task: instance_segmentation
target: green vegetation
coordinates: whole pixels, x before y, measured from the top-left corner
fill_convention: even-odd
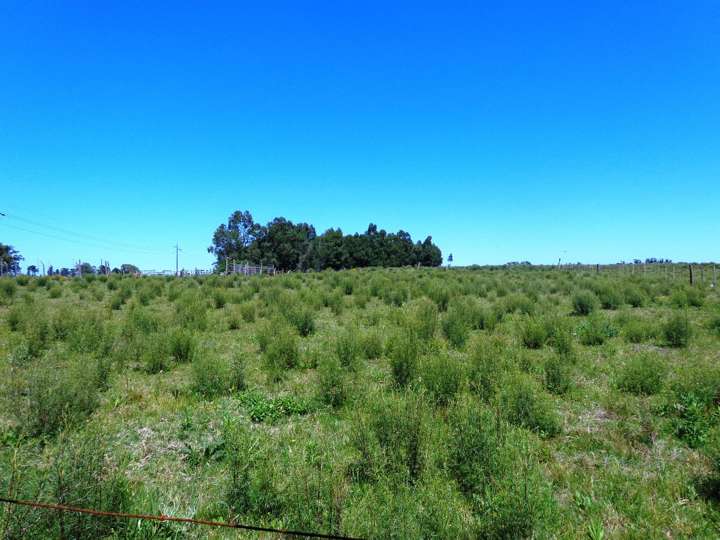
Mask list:
[[[0,493],[12,497],[140,513],[167,514],[372,538],[716,538],[720,521],[720,295],[708,284],[674,283],[668,275],[516,267],[443,270],[423,267],[356,269],[247,277],[215,275],[195,278],[111,276],[1,278],[0,283]],[[167,523],[142,523],[4,506],[0,515],[2,538],[238,538],[238,533]],[[335,250],[354,238],[330,231],[311,243],[323,266],[344,267]],[[277,222],[270,242],[293,240],[297,225]]]

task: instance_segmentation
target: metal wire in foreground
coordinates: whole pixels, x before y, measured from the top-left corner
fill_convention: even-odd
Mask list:
[[[233,523],[219,522],[190,518],[161,515],[149,515],[97,510],[66,505],[14,499],[0,497],[0,502],[10,504],[45,509],[84,514],[95,516],[168,522],[172,522],[228,528],[270,533],[309,538],[319,538],[341,540],[361,540],[352,537],[329,534],[289,530]]]

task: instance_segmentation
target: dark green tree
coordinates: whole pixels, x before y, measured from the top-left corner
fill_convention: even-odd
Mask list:
[[[227,224],[221,224],[214,233],[212,240],[212,245],[208,248],[208,252],[216,256],[216,267],[221,271],[225,270],[227,262],[231,259],[240,262],[251,259],[251,254],[247,251],[257,238],[263,234],[262,227],[255,223],[251,214],[247,211],[234,211],[229,218]]]
[[[126,264],[122,264],[120,268],[120,272],[124,274],[139,274],[140,272],[139,268],[133,264],[125,263]]]
[[[0,243],[0,274],[16,274],[20,272],[20,263],[24,258],[18,251],[11,246],[6,244]]]

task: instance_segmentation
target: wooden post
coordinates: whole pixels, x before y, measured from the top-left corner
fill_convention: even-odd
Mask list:
[[[689,274],[689,282],[691,286],[694,284],[693,277],[693,271],[692,264],[688,264]]]
[[[596,264],[596,273],[599,274],[600,272],[600,265],[598,264]]]

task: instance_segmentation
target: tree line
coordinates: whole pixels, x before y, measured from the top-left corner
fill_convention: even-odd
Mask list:
[[[270,265],[281,271],[304,270],[343,269],[360,267],[439,266],[442,262],[442,253],[429,236],[422,242],[413,242],[410,234],[402,230],[395,233],[389,233],[371,223],[363,234],[344,235],[340,228],[331,228],[318,236],[314,227],[307,223],[295,223],[282,217],[276,217],[265,225],[257,224],[249,211],[234,211],[226,222],[220,225],[215,231],[208,251],[216,256],[216,268],[223,272],[231,262]]]

